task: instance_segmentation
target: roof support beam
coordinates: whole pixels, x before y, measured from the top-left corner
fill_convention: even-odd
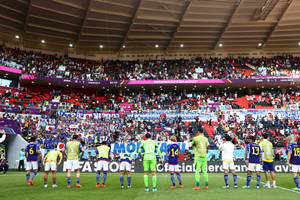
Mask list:
[[[235,3],[233,10],[227,22],[227,23],[220,34],[215,44],[214,45],[214,50],[216,49],[224,34],[228,29],[231,23],[233,18],[242,4],[242,2],[245,0],[237,0],[239,1]]]
[[[171,38],[168,43],[166,50],[166,53],[168,53],[168,51],[174,39],[176,34],[178,31],[180,27],[187,12],[187,11],[191,5],[193,0],[190,0],[186,1],[186,3],[180,19],[176,28],[173,32]]]
[[[131,21],[127,29],[125,37],[123,39],[119,48],[119,53],[122,50],[124,45],[125,45],[128,38],[129,33],[135,21],[136,21],[138,12],[141,7],[142,1],[143,0],[138,0],[138,2],[135,10]]]
[[[82,20],[78,34],[75,40],[75,45],[77,46],[78,43],[81,35],[82,35],[83,28],[87,20],[87,16],[91,8],[92,0],[88,0],[87,2],[84,16]]]
[[[272,35],[275,31],[279,25],[282,19],[290,6],[293,2],[296,2],[293,0],[289,0],[283,11],[278,19],[277,23],[272,27],[270,32],[268,34],[266,38],[263,43],[263,47],[265,47],[265,43],[266,45],[270,39]]]
[[[30,15],[32,7],[32,0],[29,0],[28,5],[28,6],[25,19],[24,22],[24,24],[22,32],[24,35],[26,32],[26,28],[27,30]]]

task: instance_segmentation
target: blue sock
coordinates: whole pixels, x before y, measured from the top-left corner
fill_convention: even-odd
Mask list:
[[[37,171],[34,171],[31,177],[31,179],[32,181],[37,174]]]
[[[107,172],[104,172],[103,175],[103,179],[102,184],[106,185],[105,184],[105,183],[107,176]]]
[[[171,179],[173,186],[177,185],[175,183],[174,173],[170,173],[171,177]]]
[[[96,176],[97,185],[99,185],[99,184],[100,180],[99,182],[100,178],[100,172],[98,172],[97,171]]]
[[[228,186],[228,174],[226,172],[224,175],[225,185]]]
[[[295,178],[294,176],[294,181],[296,185],[297,188],[300,188],[299,183],[299,177],[297,175]]]
[[[26,173],[26,179],[28,183],[30,178],[30,173]]]
[[[261,179],[261,175],[259,174],[257,174],[257,186],[261,185],[260,184]]]
[[[250,186],[251,179],[251,175],[248,175],[247,178],[247,184],[245,185]]]
[[[234,174],[233,173],[234,185],[237,186],[237,176],[238,175]]]
[[[120,176],[120,181],[122,187],[124,184],[124,176]]]
[[[44,181],[44,185],[47,185],[47,181]]]
[[[53,185],[56,185],[56,180],[53,180]]]
[[[180,186],[181,185],[182,185],[181,177],[180,173],[177,173],[177,178]]]
[[[129,186],[131,186],[131,176],[127,176],[128,187]]]
[[[77,184],[81,183],[80,182],[80,177],[76,177],[78,178],[75,180],[77,180]]]
[[[71,177],[67,177],[67,183],[69,187],[71,184]]]

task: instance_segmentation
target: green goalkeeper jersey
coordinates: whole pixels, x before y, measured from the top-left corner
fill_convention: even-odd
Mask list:
[[[193,151],[195,156],[201,157],[205,157],[207,156],[207,152],[208,140],[205,136],[201,135],[194,137],[192,143]]]
[[[138,152],[140,156],[143,148],[144,152],[144,156],[143,160],[156,160],[156,150],[158,154],[161,158],[161,153],[158,147],[158,146],[157,142],[151,139],[147,139],[142,142]]]

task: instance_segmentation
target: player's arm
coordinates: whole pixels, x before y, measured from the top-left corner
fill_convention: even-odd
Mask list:
[[[143,148],[144,144],[142,141],[140,148],[139,146],[138,154],[140,157],[141,159],[142,157],[142,150],[144,147]]]
[[[63,159],[63,156],[61,152],[59,152],[58,157],[59,155],[59,160],[57,164],[58,165],[60,165]]]
[[[286,161],[286,165],[289,165],[290,163],[290,162],[292,151],[290,151],[288,150],[287,160]]]
[[[46,162],[46,161],[48,157],[48,153],[44,156],[43,162],[42,163],[44,167]]]
[[[248,157],[249,147],[249,143],[246,147],[244,158],[246,165],[248,165]]]
[[[157,152],[157,153],[159,156],[162,163],[164,162],[163,159],[162,154],[161,156],[161,152],[159,148],[157,143],[155,144],[155,148]]]
[[[81,154],[80,159],[81,161],[84,155],[85,150],[84,149],[81,143],[79,145],[79,150]]]
[[[194,147],[195,145],[195,138],[193,138],[191,146]]]

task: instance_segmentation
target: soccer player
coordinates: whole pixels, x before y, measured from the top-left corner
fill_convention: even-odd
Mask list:
[[[36,175],[37,175],[38,167],[38,157],[41,157],[40,149],[38,144],[36,142],[36,137],[34,136],[32,136],[30,142],[26,147],[25,149],[26,165],[26,175],[27,185],[33,185],[33,180]],[[32,171],[33,169],[33,173],[31,177],[30,176],[31,169]]]
[[[169,145],[167,150],[168,160],[169,171],[170,173],[172,184],[173,184],[171,188],[174,189],[176,189],[175,179],[174,176],[174,171],[177,175],[177,178],[179,183],[179,187],[182,188],[183,188],[180,172],[178,164],[178,159],[180,148],[178,144],[177,145],[176,141],[177,143],[176,138],[174,135],[170,137],[170,140],[175,143]]]
[[[126,171],[127,177],[127,184],[128,182],[127,188],[131,188],[131,168],[134,163],[134,156],[132,151],[130,155],[131,156],[125,156],[121,157],[120,162],[120,180],[122,190],[124,187],[124,175]]]
[[[256,172],[257,176],[257,184],[256,188],[259,189],[260,185],[261,175],[260,177],[261,165],[260,166],[261,151],[260,146],[255,143],[255,136],[249,136],[248,138],[248,142],[249,142],[246,147],[245,156],[245,162],[247,166],[248,164],[248,171],[247,182],[245,186],[243,186],[243,189],[247,189],[251,187],[250,186],[252,172]],[[248,152],[249,154],[249,161],[248,158]]]
[[[208,184],[207,164],[207,153],[208,139],[204,136],[203,129],[204,128],[199,128],[197,136],[193,138],[192,144],[194,155],[194,162],[196,167],[195,171],[195,175],[196,185],[193,189],[194,190],[200,190],[200,169],[202,172],[204,177],[205,183],[205,189],[207,190],[209,189]]]
[[[56,174],[57,166],[59,166],[61,164],[63,156],[62,157],[62,153],[57,150],[56,151],[56,146],[55,144],[55,149],[47,153],[43,160],[44,170],[44,186],[46,189],[48,185],[47,184],[48,175],[49,171],[52,171],[52,176],[53,182],[52,186],[53,188],[57,187],[56,182]],[[58,157],[59,159],[58,163],[57,164]]]
[[[273,158],[273,145],[269,140],[268,134],[263,134],[263,139],[260,144],[260,147],[262,151],[263,170],[264,170],[266,180],[266,184],[265,186],[266,188],[270,188],[270,182],[269,171],[272,177],[273,183],[272,185],[274,189],[275,187],[276,189],[276,183],[274,167]]]
[[[142,141],[141,145],[138,152],[140,156],[143,160],[144,173],[144,177],[145,191],[148,192],[149,190],[149,184],[148,180],[149,170],[150,169],[152,173],[152,182],[153,186],[152,191],[155,192],[156,192],[157,181],[156,170],[156,151],[162,161],[162,158],[160,150],[158,147],[158,146],[157,142],[151,139],[151,134],[148,133],[145,135],[146,139],[147,140]],[[144,153],[143,157],[142,155],[142,148],[144,152]]]
[[[225,142],[219,146],[219,148],[222,152],[222,156],[224,175],[225,184],[224,188],[227,189],[229,188],[228,179],[228,173],[230,169],[231,171],[232,175],[233,173],[234,184],[234,188],[237,188],[237,177],[235,169],[234,161],[235,157],[234,154],[234,150],[235,146],[234,145],[231,141],[232,141],[232,139],[229,135],[225,135],[224,138]]]
[[[300,191],[299,179],[298,174],[300,174],[300,138],[298,138],[297,143],[298,144],[292,143],[288,146],[287,152],[288,150],[288,154],[286,163],[287,165],[291,165],[291,171],[294,178],[294,181],[296,185],[296,188],[292,189],[295,190]]]
[[[106,141],[103,141],[100,146],[99,145],[96,149],[97,162],[96,177],[97,184],[96,185],[97,188],[100,188],[100,182],[99,184],[100,176],[100,172],[103,171],[103,176],[101,188],[105,188],[105,182],[107,177],[108,169],[108,165],[110,157],[110,147],[108,146],[107,145]]]
[[[82,187],[80,184],[80,176],[79,157],[81,151],[83,156],[84,152],[84,150],[81,144],[78,140],[78,135],[73,135],[71,141],[67,142],[66,147],[67,152],[66,153],[64,148],[63,150],[64,154],[67,154],[67,162],[66,166],[67,172],[67,187],[70,188],[71,188],[71,171],[73,168],[76,172],[76,179],[77,181],[76,186],[77,188],[81,188]]]

